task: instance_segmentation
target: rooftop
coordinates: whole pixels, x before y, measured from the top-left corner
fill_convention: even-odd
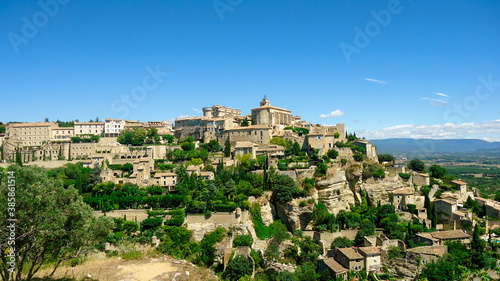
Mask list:
[[[437,239],[461,239],[470,238],[471,236],[461,230],[448,230],[450,231],[445,231],[435,232],[431,233],[432,237],[436,238]]]
[[[418,254],[425,254],[429,255],[442,256],[447,253],[447,246],[445,245],[438,245],[434,246],[422,246],[408,249],[407,251],[410,252]]]
[[[381,252],[380,248],[376,247],[361,247],[360,246],[359,251],[365,254],[366,255],[381,254]]]
[[[323,262],[337,274],[347,272],[348,270],[348,269],[344,267],[337,262],[332,258],[328,258],[330,259],[324,259]]]
[[[355,249],[351,248],[339,248],[338,251],[339,251],[344,255],[351,260],[359,259],[363,259],[363,256],[356,251]]]
[[[467,183],[459,180],[454,180],[452,181],[451,182],[451,183],[459,185],[467,185]]]
[[[409,195],[413,195],[414,193],[414,192],[408,189],[401,189],[393,191],[393,194],[398,194]]]

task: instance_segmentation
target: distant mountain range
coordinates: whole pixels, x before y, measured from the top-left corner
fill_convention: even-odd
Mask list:
[[[373,145],[377,146],[377,154],[396,154],[400,153],[407,154],[424,154],[457,153],[482,152],[500,152],[500,142],[489,142],[477,139],[422,139],[400,138],[389,139],[371,140]]]

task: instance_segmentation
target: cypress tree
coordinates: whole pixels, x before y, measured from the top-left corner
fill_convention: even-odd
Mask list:
[[[229,140],[229,138],[228,138],[225,143],[224,152],[224,156],[226,157],[230,157],[231,153],[231,144]]]

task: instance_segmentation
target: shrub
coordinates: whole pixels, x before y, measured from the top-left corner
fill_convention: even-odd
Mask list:
[[[416,205],[412,204],[407,204],[408,211],[413,214],[416,214]]]
[[[300,201],[299,206],[300,207],[305,207],[306,205],[306,201]]]
[[[401,254],[399,247],[395,246],[389,246],[388,252],[388,256],[392,259],[400,258]]]
[[[233,247],[247,246],[251,247],[254,241],[251,235],[238,235],[240,236],[236,236],[233,241]]]
[[[147,218],[141,222],[141,231],[144,232],[145,230],[154,229],[158,228],[162,223],[162,218]]]
[[[318,177],[325,176],[327,172],[327,165],[323,163],[318,163],[316,168],[315,171],[314,176]]]
[[[222,275],[222,279],[227,279],[233,281],[238,280],[242,277],[243,277],[247,275],[252,275],[253,269],[253,262],[248,258],[244,256],[240,255],[232,259],[227,265],[226,269]]]
[[[403,179],[407,180],[411,178],[411,174],[403,173],[399,173],[399,176]]]
[[[354,160],[358,162],[362,162],[364,157],[362,154],[354,154],[353,156]]]
[[[351,240],[345,237],[337,237],[332,241],[330,249],[331,248],[340,248],[351,247],[354,245],[354,241]]]
[[[327,151],[327,156],[332,159],[336,159],[338,156],[339,155],[337,151],[333,149],[331,149]]]

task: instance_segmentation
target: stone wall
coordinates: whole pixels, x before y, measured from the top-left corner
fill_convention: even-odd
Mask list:
[[[130,221],[136,221],[136,219],[138,224],[147,218],[148,218],[147,210],[143,209],[130,209],[126,210],[116,210],[105,213],[107,217],[118,218],[125,218]],[[100,211],[94,211],[94,215],[95,217],[99,217],[105,215]]]

